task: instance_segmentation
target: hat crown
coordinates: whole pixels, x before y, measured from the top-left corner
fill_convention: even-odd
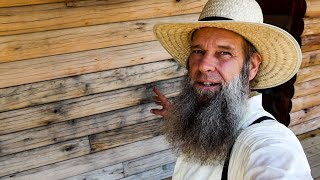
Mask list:
[[[206,4],[202,11],[200,15],[199,20],[210,17],[221,17],[231,19],[236,21],[245,22],[263,23],[263,16],[262,11],[258,3],[254,0],[209,0]]]

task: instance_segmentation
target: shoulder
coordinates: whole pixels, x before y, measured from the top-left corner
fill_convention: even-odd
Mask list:
[[[232,152],[230,163],[231,166],[242,166],[242,177],[260,179],[259,177],[271,177],[275,178],[282,177],[305,177],[310,177],[310,168],[304,152],[300,143],[292,131],[285,126],[273,120],[266,120],[262,122],[252,125],[241,132],[234,145]]]

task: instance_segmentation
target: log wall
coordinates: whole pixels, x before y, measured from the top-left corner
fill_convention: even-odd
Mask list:
[[[152,114],[148,111],[156,106],[152,102],[152,87],[157,86],[168,98],[178,95],[181,80],[186,71],[176,64],[155,39],[152,32],[153,25],[159,22],[177,22],[189,20],[196,21],[206,0],[105,0],[0,0],[0,179],[54,179],[163,179],[171,176],[176,158],[161,133],[162,121],[159,117]],[[319,127],[320,121],[320,90],[319,74],[320,68],[320,48],[317,40],[319,32],[313,25],[319,22],[318,17],[307,17],[303,40],[304,55],[303,67],[299,72],[296,85],[296,94],[293,101],[292,122],[291,127],[297,135]]]

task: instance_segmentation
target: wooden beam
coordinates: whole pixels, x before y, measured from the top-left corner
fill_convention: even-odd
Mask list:
[[[305,16],[308,17],[315,17],[320,16],[320,1],[318,0],[306,0],[307,8]]]
[[[33,5],[40,4],[55,3],[60,2],[64,2],[67,0],[0,0],[0,6],[1,8],[6,7],[20,6]]]
[[[145,171],[153,169],[163,165],[169,164],[175,162],[177,158],[176,156],[170,148],[169,150],[167,150],[159,152],[142,157],[125,162],[123,162],[125,177],[130,176],[134,174],[141,173]]]
[[[293,99],[292,100],[292,108],[291,112],[295,112],[303,109],[310,108],[314,106],[320,105],[320,92],[319,92],[317,93],[316,93],[301,97]]]
[[[123,109],[109,112],[63,122],[40,127],[3,135],[0,136],[0,148],[1,146],[0,156],[2,156],[45,146],[86,136],[112,130],[121,128],[139,123],[146,122],[160,117],[150,113],[150,109],[156,107],[155,103],[150,103]]]
[[[167,97],[171,97],[176,96],[179,92],[182,78],[178,78],[154,83],[138,86],[102,93],[96,94],[78,98],[46,104],[27,108],[4,112],[0,113],[0,135],[1,135],[31,128],[33,128],[65,121],[88,116],[132,106],[149,102],[153,97],[152,87],[155,86],[159,87]]]
[[[320,34],[320,17],[314,17],[312,18],[304,18],[304,30],[302,36],[312,35],[319,34]],[[320,16],[320,14],[318,15]]]
[[[320,63],[320,50],[314,50],[316,51],[304,52],[303,54],[303,58],[301,66],[301,68],[303,68],[315,65],[319,65]]]
[[[292,126],[288,127],[297,135],[299,135],[310,131],[315,130],[320,128],[320,117],[318,117],[307,121],[303,123],[302,123]]]
[[[89,141],[87,137],[82,138],[57,144],[27,151],[11,155],[0,157],[0,177],[11,174],[39,167],[50,164],[82,156],[90,153]]]
[[[307,52],[311,51],[320,50],[320,34],[311,34],[313,35],[309,35],[303,36],[301,37],[302,43],[302,48],[301,46],[302,52]]]
[[[293,99],[298,98],[304,96],[305,96],[319,92],[320,92],[320,79],[316,79],[314,80],[309,81],[298,83],[299,84],[294,84],[295,92]]]
[[[32,83],[42,81],[66,77],[101,71],[141,64],[159,61],[161,60],[170,59],[171,57],[157,40],[149,42],[106,48],[74,53],[32,59],[30,60],[19,61],[4,63],[0,63],[0,88]]]
[[[98,134],[94,134],[89,136],[91,148],[92,152],[96,152],[108,149],[137,141],[146,139],[158,136],[162,133],[161,132],[163,121],[162,119],[158,119],[150,121],[149,121],[142,123],[136,124],[131,126],[123,127],[119,129],[115,129],[110,131],[103,132]]]
[[[156,81],[164,80],[184,76],[186,70],[172,61],[161,61],[155,63],[133,66],[125,68],[121,68],[108,71],[94,73],[47,81],[6,88],[1,90],[0,103],[0,112],[11,110],[58,101],[90,95],[134,86],[150,83]]]
[[[65,180],[90,180],[101,180],[106,179],[104,180],[113,179],[119,179],[124,178],[124,174],[122,162],[118,164],[114,165],[99,169],[85,173],[71,177],[64,179]]]
[[[206,2],[206,0],[185,0],[181,1],[171,0],[154,0],[150,1],[146,0],[110,0],[106,1],[89,0],[85,1],[70,1],[47,5],[36,5],[29,7],[12,7],[1,10],[0,23],[0,36],[7,35],[13,35],[26,33],[62,29],[111,23],[145,19],[150,19],[169,16],[174,16],[195,13],[200,13]]]
[[[30,179],[35,180],[43,180],[43,176],[49,179],[61,179],[74,176],[80,174],[98,169],[116,164],[136,158],[144,156],[150,154],[168,149],[169,147],[164,137],[159,136],[154,138],[129,144],[104,151],[99,152],[79,157],[53,164],[44,166],[37,168],[14,174],[4,177],[4,179],[15,178],[13,179],[20,180]]]
[[[313,65],[315,66],[310,66],[305,68],[299,69],[298,73],[297,74],[297,78],[295,83],[300,83],[313,80],[318,79],[320,78],[320,65]]]
[[[46,56],[68,53],[116,46],[152,41],[156,39],[153,33],[153,27],[156,23],[175,22],[196,21],[198,17],[198,14],[192,14],[190,15],[185,15],[172,17],[133,21],[116,23],[93,26],[58,30],[16,35],[6,36],[0,37],[0,63],[19,60],[28,59]]]
[[[315,118],[320,117],[320,105],[319,105],[304,109],[291,113],[290,112],[291,119],[290,126],[293,126],[298,124],[303,123]]]
[[[172,164],[163,165],[154,169],[147,171],[143,172],[130,176],[126,177],[120,180],[128,180],[145,179],[164,179],[172,176],[174,170],[175,164],[176,163],[170,163]]]

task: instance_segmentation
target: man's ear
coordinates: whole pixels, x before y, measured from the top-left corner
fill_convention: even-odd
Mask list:
[[[254,53],[251,57],[250,65],[249,76],[249,80],[251,81],[256,75],[259,69],[260,64],[262,60],[262,59],[259,53]]]

